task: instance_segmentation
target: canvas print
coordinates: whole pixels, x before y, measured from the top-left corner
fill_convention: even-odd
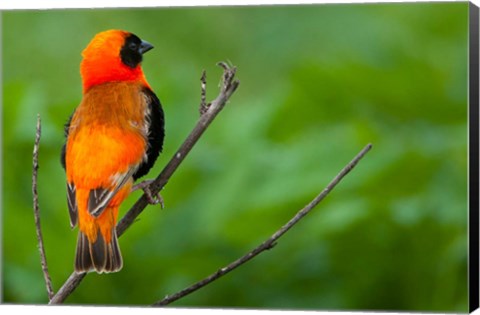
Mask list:
[[[405,3],[182,7],[147,8],[26,10],[2,11],[2,45],[3,107],[2,303],[125,306],[147,306],[289,310],[466,312],[468,308],[468,166],[469,2]]]

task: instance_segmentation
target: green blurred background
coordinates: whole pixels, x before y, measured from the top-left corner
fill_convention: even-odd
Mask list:
[[[167,121],[165,151],[148,177],[156,176],[198,120],[201,70],[207,69],[209,100],[216,96],[221,73],[215,62],[228,61],[237,66],[240,88],[163,190],[166,207],[150,206],[120,240],[125,268],[117,274],[89,275],[66,301],[71,304],[148,305],[189,285],[246,253],[274,232],[325,187],[345,164],[370,141],[375,147],[349,176],[308,216],[283,237],[276,247],[207,287],[173,304],[179,306],[273,309],[467,311],[467,145],[468,3],[374,4],[135,9],[43,10],[2,12],[3,42],[3,260],[2,281],[4,303],[47,303],[47,298],[37,249],[31,199],[31,158],[37,112],[42,116],[43,135],[40,148],[39,193],[46,252],[55,291],[72,272],[77,232],[70,229],[67,211],[64,173],[59,162],[64,123],[81,99],[80,54],[95,33],[112,28],[126,29],[156,45],[145,57],[143,65],[146,76],[164,105]],[[122,207],[122,215],[141,194],[137,191]]]

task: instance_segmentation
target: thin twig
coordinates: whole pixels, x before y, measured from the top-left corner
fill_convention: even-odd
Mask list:
[[[150,184],[149,189],[152,195],[158,194],[163,188],[181,163],[207,128],[217,115],[224,107],[231,96],[237,88],[240,82],[234,79],[236,71],[236,67],[225,67],[225,63],[218,63],[224,70],[223,78],[224,78],[219,94],[216,99],[211,102],[207,109],[201,116],[199,120],[190,134],[155,180]],[[118,223],[116,229],[119,238],[145,208],[149,204],[147,196],[144,193]],[[85,273],[77,274],[73,272],[54,297],[51,298],[49,304],[55,304],[62,303],[76,288],[85,276]],[[204,79],[202,79],[202,88],[203,90]]]
[[[202,72],[201,80],[200,78],[202,84],[201,85],[201,102],[199,110],[200,114],[201,115],[202,115],[208,110],[208,106],[206,102],[206,72],[204,69]]]
[[[39,206],[37,186],[38,170],[39,166],[38,161],[38,157],[41,134],[41,122],[40,115],[37,116],[36,134],[33,153],[33,169],[32,182],[33,204],[35,222],[39,253],[40,253],[42,269],[46,285],[48,296],[50,300],[54,295],[51,279],[48,271],[48,267],[46,258],[40,221],[40,210]]]
[[[320,203],[333,189],[356,165],[371,148],[372,144],[369,144],[363,148],[351,162],[347,164],[327,186],[327,187],[308,204],[302,209],[290,220],[278,230],[269,238],[253,250],[226,266],[218,270],[214,273],[190,286],[172,295],[168,295],[163,299],[154,303],[152,306],[163,306],[171,303],[194,292],[212,282],[254,258],[261,253],[272,248],[276,245],[276,241]]]

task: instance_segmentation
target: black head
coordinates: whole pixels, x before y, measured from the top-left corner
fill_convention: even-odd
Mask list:
[[[152,49],[154,47],[150,43],[141,40],[141,39],[132,33],[125,38],[125,42],[123,46],[120,51],[120,56],[123,63],[128,66],[132,68],[136,68],[141,62],[143,58],[143,54]]]

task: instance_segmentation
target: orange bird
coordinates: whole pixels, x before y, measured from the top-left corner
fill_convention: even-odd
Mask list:
[[[159,100],[147,82],[141,67],[142,55],[154,47],[128,31],[110,30],[97,34],[83,51],[80,69],[83,85],[83,98],[65,126],[66,141],[62,149],[61,162],[66,172],[68,209],[72,228],[78,224],[79,230],[76,250],[75,271],[79,273],[94,270],[99,273],[106,272],[116,272],[122,268],[123,263],[115,229],[120,205],[132,190],[133,182],[147,173],[153,165],[162,149],[164,137],[164,114]]]

